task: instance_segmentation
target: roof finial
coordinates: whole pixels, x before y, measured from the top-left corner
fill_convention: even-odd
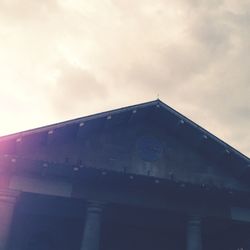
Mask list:
[[[157,100],[159,100],[159,96],[160,96],[158,92],[157,94]]]

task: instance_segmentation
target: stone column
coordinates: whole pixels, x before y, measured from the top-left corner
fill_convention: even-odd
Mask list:
[[[6,250],[6,246],[9,238],[9,234],[12,221],[13,214],[17,198],[19,194],[18,192],[9,190],[0,190],[0,250]]]
[[[96,201],[89,201],[87,207],[87,211],[85,225],[84,230],[83,239],[81,247],[81,250],[99,250],[100,236],[101,222],[101,218],[104,205],[104,203]]]
[[[202,250],[202,244],[201,225],[201,219],[197,216],[192,216],[188,218],[187,225],[187,250]]]

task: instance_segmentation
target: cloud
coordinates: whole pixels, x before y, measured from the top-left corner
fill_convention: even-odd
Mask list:
[[[58,4],[56,0],[33,1],[31,1],[33,0],[1,0],[0,4],[1,8],[1,12],[6,18],[10,18],[14,19],[18,18],[22,19],[26,18],[30,16],[34,17],[34,18],[38,16],[34,15],[42,11],[49,11],[49,12],[58,10],[59,5]]]
[[[250,61],[248,54],[250,47],[250,4],[248,0],[213,0],[209,1],[185,0],[165,1],[161,0],[109,1],[54,0],[50,1],[15,0],[7,1],[0,0],[0,64],[2,93],[0,97],[4,100],[3,95],[11,95],[12,102],[29,117],[38,117],[37,113],[43,114],[42,121],[48,123],[69,118],[154,99],[159,93],[161,99],[237,148],[250,156],[250,137],[249,133],[250,121],[249,109],[250,105],[250,75],[249,71]],[[33,126],[32,119],[27,119],[27,127]],[[9,117],[6,110],[0,109],[3,116]],[[4,132],[9,127],[6,121],[5,128]],[[8,122],[15,120],[8,117]]]
[[[82,107],[82,103],[88,103],[89,105],[96,102],[104,101],[107,97],[108,92],[104,85],[100,84],[97,80],[94,75],[87,71],[75,65],[67,65],[63,64],[65,65],[61,65],[57,72],[58,76],[54,85],[50,90],[51,92],[49,98],[53,110],[57,116],[63,115],[71,113],[73,115],[81,111]]]

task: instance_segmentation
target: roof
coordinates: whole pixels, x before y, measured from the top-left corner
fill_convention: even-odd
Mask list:
[[[170,115],[168,118],[178,122],[180,124],[189,128],[190,132],[192,129],[191,135],[201,139],[201,137],[205,140],[209,140],[211,145],[217,150],[220,155],[222,151],[228,154],[233,155],[239,159],[243,165],[250,169],[250,159],[245,155],[240,152],[225,142],[209,132],[197,124],[158,99],[153,101],[152,101],[130,106],[108,111],[103,112],[78,118],[57,123],[37,128],[31,129],[26,131],[20,132],[13,134],[0,137],[0,141],[13,140],[17,140],[22,137],[29,135],[46,132],[52,131],[56,129],[64,128],[70,125],[77,125],[81,126],[85,123],[93,120],[106,118],[126,113],[131,112],[135,113],[139,110],[148,109],[152,107],[162,108],[164,114]],[[215,150],[212,152],[216,154]]]

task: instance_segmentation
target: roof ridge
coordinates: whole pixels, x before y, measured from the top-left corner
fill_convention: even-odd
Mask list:
[[[30,129],[1,136],[0,137],[0,141],[4,140],[5,139],[9,139],[10,137],[23,136],[27,133],[38,132],[55,127],[57,128],[68,124],[73,123],[79,122],[84,119],[88,119],[101,117],[106,115],[107,114],[120,112],[124,110],[127,110],[132,109],[137,107],[141,107],[150,106],[156,104],[161,100],[158,99],[156,100],[150,101],[132,105],[127,106],[123,107],[96,113],[80,117],[74,118],[68,120],[55,123],[42,126]]]
[[[250,159],[249,157],[242,153],[238,150],[236,149],[232,146],[227,143],[223,140],[218,137],[210,132],[206,129],[201,126],[195,122],[193,121],[189,118],[177,111],[173,108],[168,105],[160,100],[159,99],[160,104],[167,109],[180,117],[184,119],[188,122],[193,126],[194,126],[201,131],[206,134],[210,137],[217,141],[218,143],[222,143],[221,144],[229,149],[233,150],[233,151],[241,156],[242,156],[249,161]]]
[[[162,101],[158,98],[155,100],[141,103],[127,106],[111,110],[109,110],[89,115],[71,119],[64,121],[43,126],[31,129],[26,130],[19,132],[6,135],[0,137],[0,141],[3,141],[20,137],[30,134],[36,134],[34,133],[44,132],[51,129],[55,129],[63,127],[67,125],[99,118],[104,117],[108,115],[115,114],[125,111],[151,106],[159,104],[166,110],[172,113],[185,121],[206,135],[222,145],[227,149],[231,150],[241,157],[242,157],[249,162],[249,157],[245,155],[224,141],[213,134],[196,123],[184,115],[180,113]]]

